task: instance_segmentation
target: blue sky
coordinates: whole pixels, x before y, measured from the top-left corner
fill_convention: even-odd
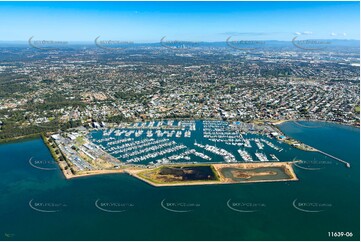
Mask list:
[[[98,36],[105,40],[116,40],[140,42],[158,42],[163,36],[167,36],[167,40],[202,41],[223,41],[231,35],[235,39],[262,40],[289,40],[297,34],[308,34],[313,38],[336,39],[359,39],[359,2],[0,2],[0,40],[22,40],[26,41],[32,36],[37,40],[92,41]]]

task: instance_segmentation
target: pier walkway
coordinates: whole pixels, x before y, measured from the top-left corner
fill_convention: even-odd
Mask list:
[[[325,152],[318,150],[317,150],[318,152],[329,157],[334,159],[346,165],[346,167],[350,168],[350,163],[347,162],[341,159],[331,155]]]

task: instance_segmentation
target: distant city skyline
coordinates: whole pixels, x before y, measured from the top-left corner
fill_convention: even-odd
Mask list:
[[[130,41],[138,43],[157,43],[165,35],[168,41],[194,41],[213,42],[224,41],[230,36],[234,36],[234,39],[251,40],[275,40],[288,41],[298,35],[306,36],[315,39],[354,39],[359,40],[359,21],[360,17],[359,2],[218,2],[0,2],[0,41],[27,41],[31,36],[38,40],[71,41],[93,41],[98,35],[104,40],[113,40]]]

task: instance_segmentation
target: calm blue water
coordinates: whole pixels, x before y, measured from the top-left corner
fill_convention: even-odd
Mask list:
[[[334,124],[324,124],[318,128],[306,127],[290,122],[279,126],[286,134],[350,162],[351,169],[320,154],[299,151],[295,151],[294,157],[310,161],[325,161],[320,163],[314,162],[311,167],[321,168],[316,170],[295,169],[300,181],[296,182],[174,187],[155,188],[125,174],[96,176],[65,180],[60,170],[42,170],[32,167],[29,163],[29,159],[51,161],[51,156],[41,139],[27,140],[14,143],[0,145],[0,240],[329,240],[328,232],[352,232],[354,236],[342,239],[359,240],[359,139],[360,133],[358,129]],[[292,206],[295,200],[296,207],[310,211],[323,210],[322,212],[303,212]],[[98,206],[104,209],[124,212],[106,212],[94,206],[96,201]],[[175,210],[189,212],[173,212],[164,208]],[[30,204],[33,208],[49,212],[40,212],[32,209]],[[302,123],[311,126],[315,123]],[[233,209],[253,212],[240,212]]]
[[[123,133],[118,137],[114,131],[109,135],[104,135],[110,130],[95,130],[90,133],[89,137],[94,143],[103,145],[105,147],[112,147],[121,146],[125,144],[131,144],[137,141],[152,139],[156,140],[165,139],[175,142],[175,144],[171,146],[184,145],[186,148],[164,155],[160,155],[155,158],[151,158],[138,162],[131,162],[145,165],[152,161],[155,163],[158,159],[167,158],[172,155],[178,155],[187,150],[188,149],[194,149],[198,152],[202,153],[212,158],[211,161],[206,160],[192,154],[190,154],[191,161],[200,162],[224,162],[224,158],[220,155],[215,154],[205,149],[198,147],[194,144],[196,142],[203,145],[209,145],[221,148],[232,153],[237,161],[243,161],[243,160],[237,150],[239,149],[246,150],[251,157],[256,161],[260,160],[255,155],[256,152],[260,152],[267,156],[268,160],[273,160],[269,154],[274,154],[281,161],[291,161],[294,159],[301,157],[306,160],[311,160],[316,158],[323,159],[320,155],[311,154],[299,150],[281,142],[278,142],[276,138],[270,138],[265,135],[257,134],[244,134],[243,138],[250,140],[251,148],[249,148],[237,145],[227,144],[224,139],[221,141],[216,142],[208,138],[205,138],[203,134],[204,126],[203,121],[196,121],[196,130],[192,131],[190,137],[176,137],[174,135],[168,139],[165,134],[163,137],[157,137],[155,133],[157,131],[153,131],[154,135],[149,138],[146,134],[148,130],[145,127],[143,134],[137,137],[133,133],[127,136]],[[279,152],[263,142],[264,148],[260,150],[253,139],[260,139],[268,141],[272,143],[277,147],[281,149]],[[126,158],[121,157],[122,153],[115,154],[111,154],[123,162],[127,162],[132,157]],[[111,144],[111,142],[127,139],[132,138],[133,140],[116,144]],[[183,158],[172,162],[190,162],[184,159]],[[239,138],[239,132],[232,131],[233,135]],[[130,131],[131,129],[122,128],[124,129],[115,129],[119,131]],[[114,139],[110,141],[102,141],[102,139],[107,139],[110,138]],[[225,127],[229,127],[227,122],[222,122]],[[142,155],[154,152],[153,150],[149,152],[140,154]],[[141,149],[137,149],[136,151],[141,151]],[[231,131],[229,128],[227,131]]]

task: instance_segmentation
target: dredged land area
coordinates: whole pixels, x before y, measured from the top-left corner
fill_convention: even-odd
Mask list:
[[[292,165],[295,162],[261,162],[259,163],[246,163],[224,164],[213,164],[191,165],[164,165],[158,168],[142,170],[132,170],[128,173],[154,186],[168,186],[201,185],[230,184],[238,183],[261,182],[290,181],[294,181],[298,180],[293,170]]]

